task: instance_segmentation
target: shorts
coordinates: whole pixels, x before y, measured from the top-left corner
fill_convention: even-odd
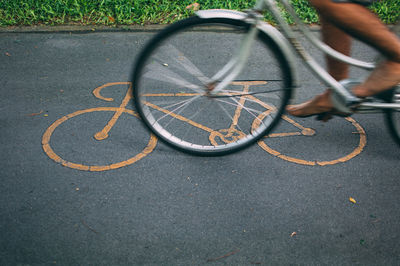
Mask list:
[[[359,4],[364,6],[368,6],[372,4],[372,3],[378,1],[376,0],[332,0],[333,2],[340,3],[354,3]]]

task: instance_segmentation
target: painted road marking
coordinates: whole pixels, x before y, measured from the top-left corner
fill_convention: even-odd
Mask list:
[[[95,139],[100,141],[107,138],[109,132],[115,124],[122,113],[130,114],[140,119],[138,114],[132,110],[124,108],[132,98],[132,85],[128,82],[118,82],[114,83],[108,83],[95,89],[92,93],[98,98],[107,101],[113,101],[113,99],[101,96],[100,92],[103,88],[118,85],[130,85],[121,105],[118,107],[101,107],[82,110],[69,114],[55,121],[45,132],[42,138],[42,147],[44,151],[51,159],[60,164],[67,167],[79,170],[90,171],[103,171],[116,169],[133,164],[134,163],[143,158],[153,151],[157,143],[157,139],[152,133],[145,148],[139,153],[127,160],[107,165],[86,165],[79,163],[70,162],[58,156],[50,146],[51,136],[57,127],[69,119],[92,112],[114,112],[114,115],[102,130],[93,135]]]
[[[54,161],[64,166],[75,169],[87,171],[103,171],[115,169],[130,165],[145,157],[153,151],[157,143],[157,139],[152,133],[146,146],[143,151],[124,161],[107,165],[86,165],[67,161],[56,154],[50,145],[51,136],[57,127],[69,119],[92,112],[114,112],[113,116],[107,123],[102,130],[94,134],[94,138],[99,141],[108,138],[110,130],[114,127],[120,116],[124,113],[135,116],[140,119],[137,113],[132,110],[125,108],[132,98],[132,83],[128,82],[116,82],[112,83],[107,83],[93,90],[94,96],[102,100],[110,102],[115,99],[101,96],[102,89],[117,85],[130,85],[120,107],[103,107],[93,108],[77,111],[61,118],[57,120],[47,129],[42,138],[42,146],[45,153]],[[241,96],[233,116],[231,125],[226,129],[215,130],[183,116],[149,102],[144,102],[144,104],[188,124],[205,131],[210,134],[209,138],[211,145],[218,145],[216,137],[227,143],[243,138],[245,134],[236,128],[247,98],[248,99],[264,107],[267,110],[254,119],[252,127],[253,129],[257,128],[262,120],[273,112],[277,111],[275,107],[271,106],[252,95],[246,94],[251,86],[262,85],[268,84],[266,81],[238,81],[231,84],[243,87],[243,91],[232,94]],[[352,117],[344,118],[355,127],[360,137],[359,143],[351,153],[340,158],[328,161],[310,161],[299,158],[290,157],[273,149],[266,144],[265,139],[258,142],[260,147],[272,155],[287,161],[298,164],[314,166],[318,166],[331,165],[348,161],[362,152],[366,144],[366,135],[364,129]],[[315,130],[310,128],[305,127],[288,116],[283,114],[282,119],[296,127],[299,131],[275,133],[270,134],[265,138],[271,140],[275,138],[295,136],[311,136],[315,135]],[[144,95],[147,97],[189,97],[201,95],[198,93],[153,93]]]
[[[315,134],[314,130],[309,128],[305,128],[301,125],[285,115],[281,118],[292,124],[302,131],[296,132],[280,133],[270,134],[264,138],[266,139],[258,141],[258,145],[263,149],[269,153],[279,158],[293,163],[312,166],[321,166],[332,165],[348,161],[358,155],[362,152],[366,144],[366,134],[364,130],[359,123],[352,118],[346,117],[345,119],[353,125],[356,129],[359,136],[360,136],[358,145],[356,147],[351,153],[339,158],[327,161],[321,161],[317,160],[313,161],[296,158],[282,154],[279,151],[275,150],[268,146],[265,140],[271,139],[279,137],[296,136],[311,136]],[[258,120],[255,120],[255,123],[258,123]]]

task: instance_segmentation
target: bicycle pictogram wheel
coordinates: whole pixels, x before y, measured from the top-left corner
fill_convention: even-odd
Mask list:
[[[290,124],[297,129],[296,131],[275,133],[272,133],[266,136],[262,139],[258,141],[258,145],[264,150],[274,156],[283,160],[297,164],[313,166],[321,166],[332,165],[348,161],[361,153],[366,145],[366,135],[365,131],[359,123],[351,117],[341,118],[347,123],[349,128],[355,128],[357,131],[351,131],[350,135],[359,136],[354,148],[348,148],[348,151],[343,153],[337,157],[326,160],[322,160],[317,158],[313,160],[291,156],[286,154],[278,149],[272,148],[271,143],[275,139],[290,137],[291,138],[297,138],[297,141],[301,141],[301,137],[311,137],[315,135],[316,131],[310,127],[305,127],[291,118],[283,114],[282,120]],[[255,119],[253,125],[256,127],[259,120]],[[291,148],[295,150],[295,147]],[[263,116],[264,114],[259,115]]]
[[[111,119],[103,129],[97,132],[93,132],[92,139],[96,139],[98,142],[108,138],[108,133],[113,127],[121,115],[123,114],[135,117],[135,119],[140,119],[138,115],[135,111],[124,108],[131,98],[131,89],[132,91],[131,83],[125,82],[116,82],[114,83],[108,83],[95,89],[93,93],[99,98],[108,101],[112,101],[112,98],[105,98],[100,95],[100,90],[104,88],[116,85],[129,85],[129,89],[120,107],[103,107],[91,108],[77,111],[62,117],[49,126],[43,135],[42,140],[42,147],[44,151],[51,159],[60,164],[67,167],[79,170],[90,171],[103,171],[117,169],[134,163],[143,158],[153,151],[157,143],[157,139],[154,135],[150,134],[149,139],[143,150],[128,158],[119,162],[115,162],[107,164],[93,164],[89,165],[81,162],[74,162],[70,159],[66,159],[57,154],[52,147],[52,137],[54,132],[62,125],[69,120],[92,113],[103,112],[114,114]]]

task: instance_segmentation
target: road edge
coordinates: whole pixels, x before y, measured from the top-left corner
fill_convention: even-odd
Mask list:
[[[149,25],[121,25],[115,26],[93,25],[61,25],[49,26],[45,25],[25,26],[16,26],[0,27],[0,34],[3,33],[82,33],[105,32],[156,32],[161,30],[170,24],[151,24]],[[310,25],[310,29],[314,31],[319,31],[320,27],[317,25]]]

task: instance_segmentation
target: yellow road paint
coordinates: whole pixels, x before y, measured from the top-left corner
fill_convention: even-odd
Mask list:
[[[96,172],[116,169],[130,165],[145,157],[153,151],[157,143],[157,138],[151,134],[148,142],[145,148],[139,153],[127,160],[107,165],[86,165],[67,161],[56,154],[50,145],[51,136],[58,126],[71,118],[93,112],[114,112],[114,114],[103,129],[94,134],[94,138],[100,141],[107,138],[110,131],[123,113],[129,114],[139,118],[137,113],[125,107],[132,98],[132,84],[129,82],[115,82],[113,83],[107,83],[93,90],[94,96],[102,100],[110,102],[115,100],[112,98],[103,97],[101,94],[102,89],[116,85],[130,85],[120,107],[101,107],[82,110],[77,111],[62,117],[54,122],[44,133],[42,139],[42,146],[45,153],[53,160],[63,166],[79,170]],[[243,91],[227,94],[240,96],[239,103],[232,118],[232,122],[228,129],[215,130],[194,121],[190,119],[148,102],[143,102],[143,104],[162,112],[170,116],[207,132],[210,134],[209,138],[211,145],[218,145],[216,138],[220,138],[222,142],[229,143],[244,137],[246,135],[236,128],[247,98],[248,99],[264,107],[267,110],[253,120],[252,129],[254,130],[258,127],[263,119],[272,113],[277,111],[275,107],[271,106],[252,95],[245,95],[249,90],[250,86],[267,84],[267,81],[235,81],[231,85],[243,86]],[[352,118],[344,118],[348,121],[356,128],[360,138],[359,144],[350,154],[334,160],[328,161],[309,161],[284,155],[268,146],[263,139],[258,142],[259,146],[272,155],[284,160],[298,164],[314,166],[318,165],[322,166],[327,165],[331,165],[347,161],[361,153],[366,144],[366,138],[364,129]],[[299,129],[299,131],[291,132],[274,133],[267,136],[266,139],[271,139],[279,137],[298,136],[314,136],[315,130],[303,126],[288,116],[283,115],[282,119]],[[143,94],[147,97],[191,97],[201,95],[198,93],[185,93],[155,93]]]
[[[232,130],[236,127],[240,117],[242,109],[243,109],[246,99],[246,97],[240,97],[239,104],[235,111],[234,117],[233,117],[231,126],[230,127],[231,131]],[[249,85],[244,85],[244,88],[242,93],[244,94],[248,93],[249,89]]]
[[[160,107],[148,102],[144,103],[148,106],[196,127],[210,133],[210,137],[209,137],[211,144],[217,146],[216,136],[218,137],[225,143],[229,143],[237,140],[245,136],[244,133],[236,129],[236,127],[246,99],[250,99],[264,107],[267,110],[254,120],[252,127],[254,131],[256,129],[264,118],[272,113],[277,111],[275,107],[271,106],[252,95],[243,95],[240,99],[237,109],[235,111],[230,127],[226,129],[221,129],[217,131],[193,121],[187,118]],[[360,137],[359,145],[349,154],[334,160],[326,161],[312,161],[291,157],[283,154],[271,148],[262,140],[257,143],[264,149],[264,150],[273,155],[284,160],[294,163],[313,166],[319,165],[320,166],[331,165],[347,161],[361,153],[366,144],[366,139],[365,132],[361,126],[352,118],[346,118],[346,120],[352,123]],[[311,136],[315,135],[315,130],[311,128],[306,128],[291,118],[283,114],[282,119],[299,129],[299,131],[293,132],[274,133],[267,136],[267,138],[271,138],[295,136]],[[255,85],[264,85],[268,83],[265,81],[239,81],[237,82],[232,82],[233,85],[243,86],[243,91],[241,92],[234,93],[234,95],[240,95],[248,92],[249,87]],[[153,94],[146,94],[146,96],[196,96],[200,93],[177,93],[159,94],[155,93]]]
[[[108,134],[122,113],[126,113],[134,116],[139,119],[138,114],[132,110],[124,108],[132,98],[132,85],[128,82],[116,82],[114,83],[108,83],[95,89],[92,93],[98,98],[107,101],[113,101],[113,98],[106,98],[101,96],[100,92],[103,88],[116,85],[130,85],[121,105],[118,107],[102,107],[80,110],[62,117],[54,122],[44,133],[42,139],[42,147],[44,151],[48,156],[50,158],[63,166],[79,170],[88,171],[103,171],[117,169],[134,163],[146,156],[153,151],[157,143],[157,139],[152,133],[145,148],[139,153],[125,161],[120,162],[107,165],[85,165],[67,161],[56,154],[50,145],[51,137],[56,128],[67,120],[80,115],[93,112],[114,112],[113,116],[106,126],[94,136],[97,140],[101,140],[107,138]]]
[[[107,124],[101,131],[96,133],[94,136],[96,140],[103,140],[107,138],[109,132],[121,115],[128,103],[132,98],[132,85],[133,84],[129,83],[129,87],[127,92],[122,102],[122,103],[111,119]],[[116,84],[114,83],[110,83],[114,85]],[[100,91],[101,90],[97,91],[100,92]]]
[[[201,95],[200,93],[146,93],[148,94],[143,94],[143,96],[148,97],[184,97],[188,96],[189,97]]]
[[[268,138],[282,137],[295,136],[299,136],[303,134],[300,132],[288,132],[286,133],[273,133],[268,135]]]
[[[148,102],[144,102],[144,104],[155,109],[173,117],[184,122],[186,122],[193,126],[203,130],[211,133],[215,131],[214,130],[203,125],[193,121],[187,118],[180,115],[176,114],[173,112]]]
[[[104,88],[116,85],[129,85],[131,89],[132,86],[131,82],[114,82],[112,83],[107,83],[93,90],[93,92],[92,92],[95,96],[96,97],[105,101],[109,101],[110,102],[115,100],[113,98],[109,98],[103,97],[100,93],[100,91]]]
[[[316,166],[316,165],[323,166],[332,165],[348,161],[356,156],[362,152],[366,144],[366,135],[364,130],[359,123],[356,122],[353,118],[347,117],[346,120],[351,123],[356,128],[358,133],[360,137],[359,143],[355,149],[349,154],[344,156],[337,159],[326,161],[319,161],[317,160],[313,161],[305,160],[288,156],[281,153],[269,147],[265,142],[265,140],[261,140],[257,143],[260,147],[269,153],[279,158],[293,163],[305,165]],[[311,129],[305,128],[287,116],[282,116],[283,119],[301,129],[302,131],[297,134],[293,133],[279,133],[268,135],[266,139],[270,138],[279,137],[291,136],[298,135],[312,135],[316,132]],[[256,126],[259,122],[255,120]],[[261,120],[265,117],[260,117]]]

